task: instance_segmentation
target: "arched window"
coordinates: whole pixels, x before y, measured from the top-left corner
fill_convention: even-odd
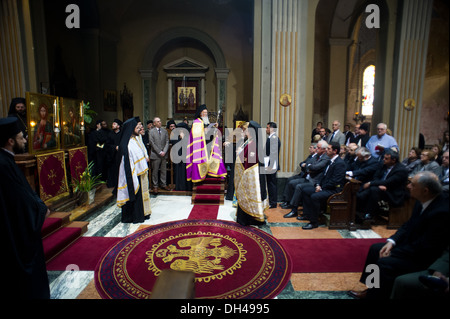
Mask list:
[[[375,79],[375,65],[371,65],[366,67],[363,73],[362,92],[362,115],[367,116],[372,116],[373,112],[374,91]]]

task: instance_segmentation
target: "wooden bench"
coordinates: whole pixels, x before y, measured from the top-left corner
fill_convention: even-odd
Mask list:
[[[356,194],[360,186],[361,182],[354,179],[350,179],[344,186],[343,190],[341,192],[334,194],[328,198],[327,205],[329,209],[330,217],[329,225],[329,229],[348,229],[353,231],[356,230],[355,220],[356,206]]]
[[[402,206],[398,207],[394,207],[390,208],[388,218],[387,228],[390,229],[397,229],[401,227],[411,216],[416,200],[410,196],[409,195],[409,189],[407,189],[408,194],[408,198],[407,198]]]
[[[356,206],[356,194],[361,184],[361,182],[354,179],[350,179],[345,185],[342,191],[333,195],[328,198],[327,203],[330,215],[329,229],[348,229],[351,231],[357,230],[357,226],[355,222]],[[415,200],[409,196],[409,191],[407,188],[408,196],[403,205],[399,207],[390,207],[387,222],[387,229],[397,229],[410,218],[415,202]]]

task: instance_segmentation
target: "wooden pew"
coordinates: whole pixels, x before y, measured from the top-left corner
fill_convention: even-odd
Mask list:
[[[334,194],[328,198],[327,203],[329,210],[330,216],[329,229],[348,229],[352,231],[356,230],[355,220],[356,204],[356,194],[360,186],[361,182],[357,180],[353,179],[348,179],[348,181],[341,192]]]
[[[356,230],[357,226],[355,225],[356,203],[356,194],[360,186],[361,182],[354,179],[350,179],[345,185],[342,191],[333,195],[328,198],[327,205],[329,209],[330,217],[329,229],[348,229],[352,231]],[[409,196],[409,191],[407,188],[408,196],[403,205],[399,207],[390,207],[387,222],[387,229],[397,229],[410,218],[414,205],[416,200]]]
[[[389,211],[387,227],[389,229],[396,229],[402,226],[411,216],[416,200],[410,196],[409,195],[409,189],[407,189],[408,194],[408,198],[407,198],[402,206],[398,207],[391,207]]]

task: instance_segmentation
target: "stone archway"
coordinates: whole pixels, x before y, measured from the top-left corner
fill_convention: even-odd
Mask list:
[[[222,50],[215,40],[205,32],[194,28],[186,27],[177,27],[165,31],[152,40],[145,53],[139,71],[142,79],[143,97],[143,113],[145,122],[156,113],[156,97],[155,97],[157,77],[156,67],[160,61],[160,53],[166,44],[179,39],[190,39],[198,42],[206,47],[213,58],[215,63],[215,73],[217,81],[216,92],[216,108],[226,104],[227,88],[227,82],[229,71],[226,64],[226,60]]]

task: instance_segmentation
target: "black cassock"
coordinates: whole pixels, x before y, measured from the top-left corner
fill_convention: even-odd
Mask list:
[[[47,210],[47,206],[32,189],[22,172],[15,163],[13,156],[0,148],[0,197],[1,217],[0,228],[2,251],[1,271],[3,292],[8,298],[21,299],[48,299],[50,294],[41,234],[41,230]]]
[[[185,161],[182,161],[178,163],[173,163],[174,178],[175,184],[175,191],[192,191],[192,187],[193,185],[192,181],[187,181],[186,172],[186,165]],[[189,135],[186,135],[187,140],[182,140],[181,136],[178,136],[176,140],[170,140],[174,147],[174,145],[181,142],[183,144],[182,148],[186,149],[189,138],[188,140]],[[189,133],[190,127],[186,124],[182,122],[176,125],[177,128],[185,128]],[[178,151],[178,156],[182,156],[183,152],[181,148]]]
[[[107,140],[105,145],[106,151],[106,161],[108,169],[108,174],[107,185],[108,189],[113,187],[116,188],[118,183],[118,176],[120,161],[121,160],[120,153],[116,150],[116,146],[119,146],[122,133],[122,129],[118,133],[111,131],[109,132]]]

